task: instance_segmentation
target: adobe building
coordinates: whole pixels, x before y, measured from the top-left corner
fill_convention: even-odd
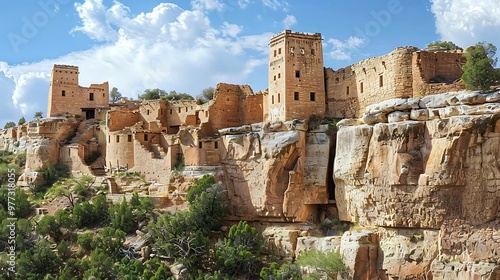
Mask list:
[[[325,111],[325,90],[323,56],[322,47],[322,39],[320,33],[310,34],[294,32],[286,30],[271,38],[270,42],[269,61],[268,94],[264,102],[264,119],[267,121],[282,121],[296,119],[307,119],[311,114],[324,115]]]
[[[344,68],[336,70],[325,68],[325,80],[327,100],[327,115],[336,118],[357,118],[361,117],[366,106],[394,98],[422,97],[426,95],[465,89],[463,83],[457,83],[462,74],[462,65],[466,62],[461,51],[423,50],[413,47],[399,47],[390,53],[382,56],[366,59]]]
[[[83,87],[79,86],[79,70],[77,66],[61,65],[56,64],[53,68],[51,76],[49,92],[47,116],[50,117],[61,116],[64,114],[69,114],[82,117],[85,119],[103,119],[106,111],[109,107],[109,86],[107,81],[101,84],[91,84],[90,87]]]
[[[170,172],[180,165],[185,166],[219,166],[221,161],[220,141],[218,134],[218,130],[229,127],[237,127],[254,123],[262,122],[263,111],[262,107],[263,93],[254,93],[248,85],[234,85],[221,83],[217,85],[213,99],[204,104],[198,104],[196,100],[150,100],[140,103],[137,108],[124,108],[117,106],[107,112],[106,121],[106,168],[110,170],[131,170],[143,173],[147,180],[165,183],[170,176]]]

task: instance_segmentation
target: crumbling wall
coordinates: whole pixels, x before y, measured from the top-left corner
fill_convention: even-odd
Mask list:
[[[445,92],[462,90],[465,89],[465,84],[456,82],[460,79],[462,72],[462,65],[465,64],[466,60],[461,51],[418,51],[413,54],[412,62],[413,82],[413,97],[421,97],[425,95],[434,94]]]
[[[140,115],[138,111],[134,111],[126,109],[117,109],[115,110],[108,111],[107,116],[107,129],[111,132],[121,130],[127,127],[134,126],[140,119]]]
[[[412,54],[418,48],[410,47],[400,47],[388,54],[378,57],[366,59],[345,68],[334,71],[327,68],[325,72],[327,84],[327,99],[328,115],[335,117],[348,118],[359,117],[362,109],[369,105],[384,100],[397,97],[403,97],[412,92],[411,62]]]

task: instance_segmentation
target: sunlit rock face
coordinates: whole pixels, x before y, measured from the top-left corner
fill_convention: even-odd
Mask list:
[[[464,91],[429,96],[416,100],[395,99],[369,106],[364,117],[357,121],[343,122],[338,131],[334,165],[335,196],[340,220],[351,221],[360,225],[389,230],[383,234],[379,232],[379,244],[383,258],[381,269],[388,275],[399,276],[414,276],[422,280],[432,274],[433,279],[495,279],[499,278],[500,215],[500,108],[498,91],[482,92],[468,92]],[[406,229],[414,233],[396,234],[390,232],[391,227],[400,231]],[[421,237],[426,246],[415,246]]]
[[[328,204],[327,182],[328,166],[331,143],[330,138],[325,132],[326,128],[311,132],[307,132],[307,125],[301,121],[289,121],[291,122],[261,123],[237,129],[233,128],[226,129],[219,131],[225,148],[222,163],[230,206],[230,214],[242,219],[255,220],[286,221],[300,222],[314,220],[317,215],[315,204]]]

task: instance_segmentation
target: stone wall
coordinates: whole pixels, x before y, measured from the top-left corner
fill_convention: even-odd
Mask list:
[[[463,64],[465,64],[466,60],[461,51],[444,52],[444,51],[431,52],[427,51],[418,51],[413,54],[412,62],[413,82],[413,97],[422,97],[425,95],[462,90],[466,88],[463,83],[457,83],[458,79],[461,77]]]
[[[374,58],[366,59],[345,68],[334,71],[328,67],[325,71],[328,115],[339,118],[346,117],[359,117],[361,110],[367,106],[387,99],[406,96],[412,92],[412,72],[411,65],[412,53],[419,49],[412,47],[401,47],[386,55]]]
[[[464,85],[456,82],[462,75],[461,66],[465,62],[461,53],[453,52],[419,50],[414,47],[400,47],[388,54],[378,57],[366,59],[347,67],[335,71],[330,68],[325,68],[325,78],[327,97],[327,109],[329,116],[340,118],[347,118],[360,117],[364,108],[369,105],[393,98],[410,97],[422,97],[426,95],[441,93],[449,91],[464,89]]]
[[[114,109],[107,112],[107,118],[106,116],[107,124],[107,130],[111,132],[120,130],[133,126],[140,121],[140,115],[138,111],[134,111],[126,109]]]

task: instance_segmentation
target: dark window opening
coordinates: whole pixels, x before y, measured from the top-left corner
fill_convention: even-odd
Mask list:
[[[296,70],[295,72],[295,76],[296,78],[300,78],[300,70]]]
[[[310,101],[315,101],[315,92],[310,92]]]
[[[150,113],[150,110],[147,110],[147,115],[151,114]]]
[[[170,114],[172,114],[173,110],[171,108],[170,110]]]
[[[144,134],[144,141],[148,141],[148,134]]]
[[[214,142],[214,149],[218,149],[218,142]]]
[[[364,91],[364,86],[363,82],[360,82],[360,93],[363,93]]]
[[[311,49],[311,55],[315,55],[315,50],[313,49]]]
[[[132,142],[132,135],[128,135],[128,142]]]
[[[383,77],[381,74],[379,77],[379,87],[382,87],[383,85]]]
[[[202,142],[199,142],[199,145],[198,145],[201,150],[203,147]]]
[[[295,101],[299,100],[299,92],[294,92],[294,100],[297,100]]]
[[[272,95],[272,104],[274,104],[274,95]]]
[[[62,96],[66,96],[65,90],[62,90]]]
[[[280,103],[280,94],[278,94],[277,97],[277,102]]]
[[[116,137],[116,142],[119,143],[120,137],[118,134]]]
[[[348,85],[346,88],[346,95],[349,95],[350,91],[350,89]]]
[[[92,101],[94,100],[94,93],[89,93],[89,100]]]

